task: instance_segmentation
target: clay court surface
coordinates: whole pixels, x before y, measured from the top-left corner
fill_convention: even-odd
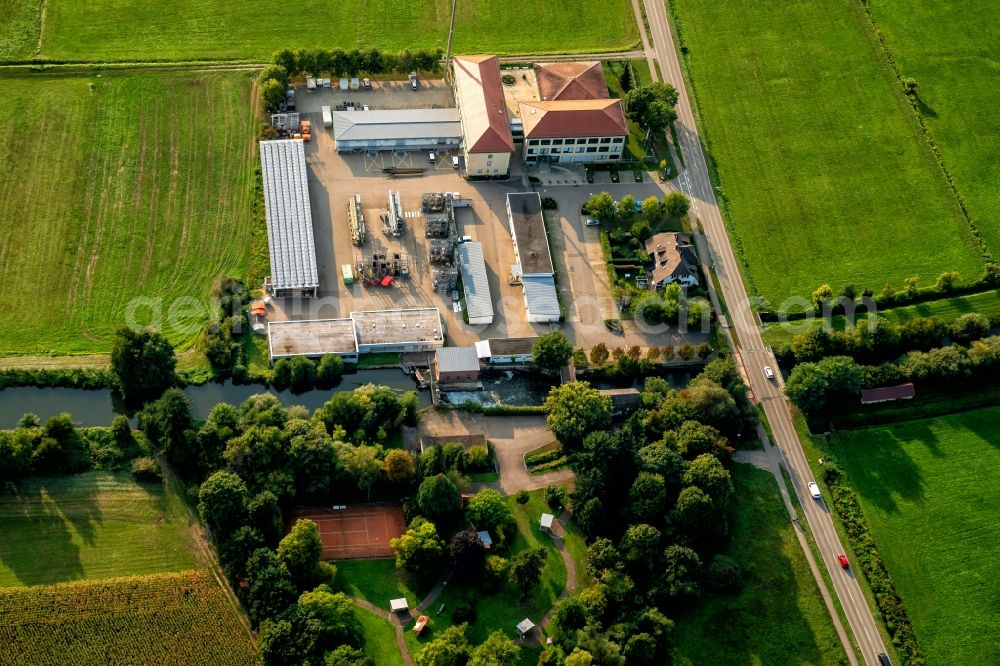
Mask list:
[[[323,549],[322,558],[331,560],[395,556],[389,544],[391,539],[402,535],[406,530],[403,512],[400,506],[363,505],[339,509],[315,508],[297,510],[292,513],[291,524],[302,518],[313,520],[318,525]]]

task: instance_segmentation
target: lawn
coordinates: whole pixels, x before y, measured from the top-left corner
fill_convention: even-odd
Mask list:
[[[646,132],[634,121],[628,120],[629,134],[626,145],[626,158],[640,160],[648,154],[646,140]],[[603,61],[603,66],[610,96],[614,98],[620,98],[624,96],[619,80],[623,69],[623,60]],[[653,141],[653,153],[658,159],[651,163],[652,168],[657,169],[660,159],[666,159],[674,174],[676,171],[664,137],[657,139],[654,134]],[[635,85],[647,85],[652,82],[648,62],[644,59],[635,59],[630,61],[636,76]]]
[[[30,58],[34,55],[38,46],[42,12],[44,0],[0,0],[0,59],[5,61]]]
[[[870,5],[904,76],[916,78],[922,115],[968,210],[993,251],[1000,252],[1000,162],[995,158],[1000,151],[1000,109],[996,102],[1000,95],[1000,77],[997,46],[1000,42],[1000,17],[995,0],[965,0],[960,3],[944,3],[931,0],[871,0]]]
[[[927,420],[912,421],[883,427],[837,433],[828,446],[859,496],[881,554],[912,620],[918,642],[929,663],[996,663],[1000,657],[996,643],[983,637],[1000,635],[1000,590],[996,583],[1000,575],[996,551],[1000,530],[996,508],[1000,502],[1000,408],[991,408]]]
[[[167,3],[138,0],[48,0],[41,56],[48,58],[93,61],[163,59],[266,59],[281,48],[377,47],[389,51],[446,47],[451,6],[451,0],[424,0],[413,2],[394,0],[345,0],[337,3],[320,0],[297,0],[280,6],[261,0],[234,3],[221,0],[177,0]],[[639,42],[637,26],[629,0],[553,0],[543,3],[521,0],[480,0],[459,3],[455,33],[454,52],[528,53],[585,52],[629,49]]]
[[[674,618],[676,622],[674,664],[846,664],[845,656],[781,500],[772,474],[743,464],[734,466],[733,473],[737,502],[732,541],[728,554],[741,563],[746,573],[744,589],[736,596],[709,596],[696,606],[692,613]]]
[[[206,570],[189,572],[72,583],[21,589],[0,589],[0,642],[3,646],[0,662],[7,664],[145,664],[168,663],[197,665],[242,666],[259,663],[255,646],[220,584]]]
[[[429,590],[431,586],[422,586],[410,580],[408,575],[396,568],[394,559],[368,559],[364,560],[340,560],[332,562],[337,567],[336,588],[349,596],[363,598],[378,607],[389,611],[389,599],[405,597],[413,607],[422,600]]]
[[[134,483],[129,473],[91,472],[76,475],[29,479],[7,486],[0,499],[0,587],[41,585],[84,579],[97,579],[185,570],[198,565],[190,514],[179,497],[157,485]]]
[[[361,625],[365,642],[364,648],[366,653],[374,662],[378,666],[403,666],[404,662],[395,641],[395,632],[393,627],[388,621],[361,607],[355,607],[355,613]]]
[[[0,269],[6,280],[0,296],[0,321],[4,355],[108,353],[116,327],[126,321],[158,324],[171,342],[182,348],[191,345],[207,316],[207,299],[213,280],[222,275],[244,275],[249,255],[256,126],[250,79],[243,73],[144,73],[140,75],[0,76],[0,90],[6,102],[0,109],[0,220]]]
[[[914,318],[935,316],[949,323],[966,313],[975,312],[991,317],[1000,316],[1000,289],[982,292],[888,309],[879,310],[879,314],[898,324]],[[812,325],[818,325],[814,319],[811,325],[806,320],[797,320],[785,324],[779,323],[767,325],[763,332],[765,340],[771,345],[790,342],[794,335],[805,331]],[[834,330],[843,330],[847,321],[841,314],[831,318],[830,323]],[[862,310],[858,315],[858,319],[864,319],[868,314]]]
[[[930,283],[943,271],[954,270],[971,277],[980,273],[981,253],[941,171],[929,155],[924,139],[898,84],[884,69],[866,31],[871,24],[850,0],[815,2],[776,0],[672,0],[687,51],[687,64],[702,116],[704,134],[728,204],[728,214],[750,268],[747,280],[776,308],[790,295],[806,297],[820,284],[882,287],[888,281],[899,287],[905,277],[919,274],[921,285]]]

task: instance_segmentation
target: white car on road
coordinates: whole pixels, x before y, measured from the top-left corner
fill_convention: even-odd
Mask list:
[[[763,366],[763,372],[765,376],[768,380],[772,380],[775,378],[775,374],[770,366]]]
[[[817,500],[821,499],[822,497],[820,490],[818,486],[814,481],[807,482],[807,487],[812,497]]]

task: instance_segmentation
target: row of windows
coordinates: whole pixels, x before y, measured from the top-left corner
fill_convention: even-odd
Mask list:
[[[555,147],[551,148],[528,148],[527,153],[529,155],[539,154],[542,155],[566,153],[564,154],[574,153],[617,152],[621,152],[621,146],[580,146],[575,148],[570,147],[564,148]]]
[[[607,144],[612,143],[619,144],[625,142],[623,137],[605,137],[601,138],[586,138],[575,139],[571,138],[565,139],[530,139],[527,145],[539,145],[543,146],[556,145],[593,144]]]

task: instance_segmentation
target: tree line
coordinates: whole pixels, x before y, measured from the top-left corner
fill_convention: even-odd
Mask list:
[[[576,489],[570,497],[574,515],[588,539],[587,571],[597,582],[591,587],[556,604],[550,628],[554,641],[543,653],[538,664],[670,664],[673,624],[670,616],[692,606],[703,594],[726,594],[740,590],[745,576],[738,563],[726,556],[734,494],[729,468],[733,448],[730,441],[749,434],[755,418],[744,386],[730,360],[713,360],[685,390],[672,390],[662,378],[648,378],[641,393],[642,407],[613,431],[610,400],[582,381],[554,388],[546,402],[548,426],[563,445],[577,474]]]

